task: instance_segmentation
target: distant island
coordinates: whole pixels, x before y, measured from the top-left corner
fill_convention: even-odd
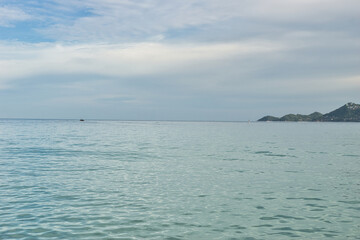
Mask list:
[[[319,113],[321,112],[315,112],[311,114],[307,115],[297,114],[288,114],[280,118],[272,116],[265,116],[257,121],[295,121],[295,122],[299,121],[322,122],[360,122],[360,104],[348,103],[343,106],[331,112],[324,114]]]

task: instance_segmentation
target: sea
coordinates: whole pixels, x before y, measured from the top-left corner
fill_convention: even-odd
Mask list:
[[[39,239],[43,240],[56,239],[232,239],[248,240],[271,239],[360,239],[360,123],[268,122],[196,122],[150,121],[60,120],[39,120],[1,119],[0,124],[0,239]]]

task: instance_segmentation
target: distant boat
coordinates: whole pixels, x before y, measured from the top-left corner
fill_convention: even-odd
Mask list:
[[[80,121],[86,121],[84,119],[80,119]]]

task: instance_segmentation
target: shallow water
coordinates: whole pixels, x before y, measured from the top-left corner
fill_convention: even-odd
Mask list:
[[[227,239],[360,239],[360,123],[249,123],[227,122],[152,122],[41,120],[0,120],[0,239]]]

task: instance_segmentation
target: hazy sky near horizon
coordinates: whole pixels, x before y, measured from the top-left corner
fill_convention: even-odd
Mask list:
[[[267,114],[279,116],[289,112],[307,114],[315,111],[328,112],[350,101],[360,104],[360,0],[146,0],[0,0],[0,118],[81,118],[143,120],[255,120]]]

